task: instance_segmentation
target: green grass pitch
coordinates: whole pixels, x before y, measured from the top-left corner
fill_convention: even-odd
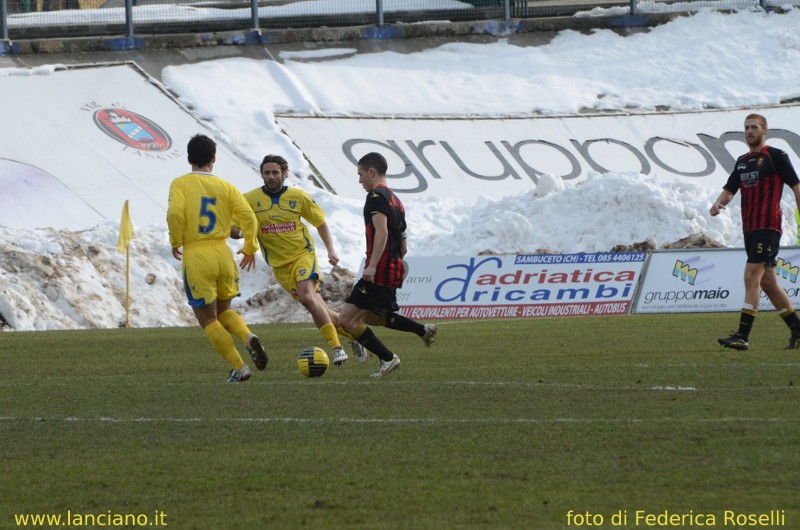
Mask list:
[[[18,528],[20,515],[43,514],[101,519],[137,514],[176,529],[267,529],[298,528],[449,529],[453,528],[542,529],[593,528],[753,528],[729,524],[768,514],[783,528],[800,528],[800,352],[782,350],[790,334],[775,313],[760,314],[747,353],[721,349],[715,340],[736,327],[737,314],[715,314],[440,322],[437,343],[427,349],[416,336],[378,328],[376,332],[402,359],[401,369],[382,380],[369,379],[375,362],[361,366],[353,360],[318,379],[305,379],[296,371],[296,356],[307,346],[324,344],[312,325],[255,325],[272,358],[268,369],[242,384],[225,384],[228,369],[199,328],[0,333],[0,528]]]

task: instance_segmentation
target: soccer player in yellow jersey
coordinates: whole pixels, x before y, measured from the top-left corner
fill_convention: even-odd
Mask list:
[[[261,174],[264,185],[243,194],[258,220],[258,239],[262,252],[276,279],[284,289],[306,308],[332,351],[332,360],[335,365],[340,365],[347,361],[348,357],[341,345],[337,332],[338,314],[330,309],[320,294],[319,284],[321,278],[313,240],[303,219],[316,229],[327,250],[328,262],[334,266],[340,262],[334,248],[324,212],[304,190],[287,186],[284,182],[289,172],[288,162],[283,157],[276,155],[266,155],[261,164]],[[366,362],[366,353],[358,342],[351,342],[358,362]],[[239,236],[235,227],[230,235]]]
[[[234,186],[211,173],[216,161],[216,144],[210,137],[199,134],[191,138],[187,145],[188,161],[193,171],[173,180],[170,187],[167,220],[173,257],[182,261],[182,276],[188,301],[198,321],[215,349],[231,366],[228,383],[247,381],[251,376],[250,368],[244,363],[231,336],[235,335],[245,344],[258,370],[264,370],[268,362],[268,357],[258,337],[252,333],[241,316],[231,308],[231,300],[239,294],[239,273],[227,242],[234,217],[239,221],[244,238],[244,246],[236,253],[243,255],[239,266],[244,270],[252,269],[258,249],[256,242],[256,218],[242,195]]]

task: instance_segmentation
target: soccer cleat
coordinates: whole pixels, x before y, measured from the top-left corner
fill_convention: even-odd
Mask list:
[[[425,334],[421,337],[426,346],[429,347],[434,343],[435,339],[438,329],[436,325],[432,324],[424,324]]]
[[[230,373],[227,382],[230,383],[234,383],[243,382],[247,380],[251,377],[251,372],[248,366],[245,363],[240,370],[233,369]]]
[[[791,335],[789,344],[783,349],[788,350],[800,349],[800,332],[795,332],[793,331]]]
[[[358,342],[354,340],[349,342],[351,346],[353,354],[357,360],[361,364],[366,364],[368,357],[368,353],[366,349]]]
[[[268,363],[268,356],[260,340],[256,335],[252,333],[248,335],[246,345],[248,351],[256,367],[260,370],[264,370]]]
[[[344,350],[341,346],[333,348],[332,353],[332,361],[334,365],[339,366],[343,364],[348,361],[348,356]]]
[[[385,376],[395,369],[399,367],[401,363],[399,358],[395,353],[390,361],[386,361],[380,360],[376,370],[370,377],[375,378],[380,378]]]
[[[719,338],[718,343],[724,347],[742,351],[748,350],[749,346],[748,343],[740,333],[736,332],[725,338]]]

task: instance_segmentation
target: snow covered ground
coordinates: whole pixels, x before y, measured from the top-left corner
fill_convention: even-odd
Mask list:
[[[544,46],[519,47],[505,41],[489,44],[454,43],[418,53],[360,53],[345,49],[320,61],[304,61],[304,52],[286,53],[281,62],[227,59],[166,68],[162,74],[165,84],[255,165],[268,151],[286,155],[295,174],[289,184],[306,187],[327,213],[343,267],[356,272],[364,251],[361,215],[363,200],[336,196],[310,186],[304,178],[310,171],[302,154],[275,125],[275,112],[410,115],[475,115],[479,111],[496,116],[538,113],[571,114],[588,107],[604,111],[669,109],[687,111],[775,104],[800,97],[800,9],[784,14],[702,12],[626,38],[605,29],[586,34],[565,30]],[[407,204],[411,255],[469,255],[488,249],[498,252],[549,250],[560,252],[601,251],[650,239],[660,246],[699,232],[728,246],[741,246],[739,211],[735,205],[717,218],[711,218],[707,208],[719,192],[688,182],[662,182],[633,173],[589,174],[587,180],[575,184],[544,176],[534,191],[498,199],[479,197],[470,202],[430,196]],[[124,320],[125,256],[116,249],[118,222],[107,222],[80,232],[51,229],[27,230],[0,226],[0,325],[2,329],[31,330],[116,327]],[[156,218],[150,226],[136,226],[131,249],[131,326],[139,327],[195,324],[179,284],[179,264],[170,255],[164,221]],[[277,287],[263,262],[256,271],[242,273],[242,297],[236,302],[250,322],[309,321],[305,311]],[[794,224],[787,221],[784,241],[794,242]],[[785,202],[786,214],[794,206]]]

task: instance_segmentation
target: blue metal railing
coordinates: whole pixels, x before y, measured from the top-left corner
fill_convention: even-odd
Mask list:
[[[502,20],[504,25],[491,24],[500,33],[511,31],[511,19],[571,15],[596,8],[627,7],[628,15],[640,15],[641,9],[640,0],[559,0],[545,1],[523,0],[431,0],[408,3],[409,7],[402,10],[387,10],[384,0],[375,0],[375,11],[357,13],[351,0],[340,0],[341,4],[325,2],[326,10],[313,14],[298,12],[313,3],[269,0],[206,0],[191,3],[181,0],[0,0],[0,55],[9,49],[10,40],[82,37],[124,36],[126,40],[133,41],[136,34],[196,34],[250,30],[259,40],[262,29],[301,28],[374,25],[381,29],[388,25],[429,20],[480,21]],[[769,4],[778,0],[729,0],[728,8],[760,7],[769,10]],[[675,7],[689,12],[709,5],[702,0]],[[379,36],[392,35],[391,31],[376,31],[368,34]],[[670,5],[672,0],[665,0],[659,4]],[[788,0],[793,4],[800,0]]]

